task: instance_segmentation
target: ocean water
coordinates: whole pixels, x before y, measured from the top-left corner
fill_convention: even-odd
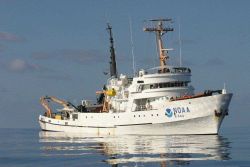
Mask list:
[[[156,166],[160,167],[179,166],[200,166],[229,167],[250,167],[250,130],[246,127],[240,128],[222,128],[220,135],[190,135],[168,136],[139,136],[135,135],[117,136],[108,136],[102,137],[60,133],[54,132],[44,132],[37,129],[0,129],[0,166],[12,167],[45,166],[47,167],[52,166],[75,166],[80,167],[91,166],[104,167],[102,166],[127,167],[144,167]]]

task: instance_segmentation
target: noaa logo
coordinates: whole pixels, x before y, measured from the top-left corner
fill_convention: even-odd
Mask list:
[[[170,118],[174,116],[176,118],[183,118],[187,116],[192,111],[188,108],[190,107],[175,107],[171,109],[170,108],[166,108],[165,113],[166,116]]]
[[[165,114],[166,116],[170,118],[171,117],[173,116],[173,111],[172,113],[171,109],[167,108]]]

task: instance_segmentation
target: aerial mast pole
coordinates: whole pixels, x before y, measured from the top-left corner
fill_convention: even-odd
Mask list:
[[[166,60],[170,57],[166,54],[168,53],[167,51],[171,49],[164,49],[163,45],[162,36],[169,31],[173,31],[175,29],[171,28],[164,28],[163,23],[163,22],[172,21],[172,19],[152,19],[150,21],[159,23],[155,26],[157,27],[145,28],[144,27],[144,31],[149,32],[155,32],[156,34],[157,44],[158,46],[159,56],[161,71],[162,72],[164,71],[166,64]]]
[[[117,78],[117,73],[116,62],[115,55],[114,42],[112,32],[112,28],[110,24],[108,22],[107,27],[108,25],[107,29],[109,33],[110,39],[110,55],[111,53],[110,58],[110,76],[113,77]]]

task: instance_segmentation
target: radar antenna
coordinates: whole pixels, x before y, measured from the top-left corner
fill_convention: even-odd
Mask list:
[[[168,18],[164,19],[152,19],[148,21],[155,22],[157,22],[156,23],[155,27],[150,27],[142,29],[146,32],[155,32],[157,41],[158,49],[161,71],[162,72],[164,71],[166,64],[166,60],[170,57],[167,55],[168,51],[173,49],[164,49],[163,45],[162,36],[169,31],[173,31],[174,29],[170,27],[164,27],[163,24],[165,22],[172,22],[172,20],[171,18]]]
[[[117,74],[116,61],[115,55],[114,42],[112,32],[112,28],[110,24],[108,22],[107,27],[107,29],[109,33],[110,39],[110,55],[111,53],[110,58],[110,76],[113,77],[117,78]]]

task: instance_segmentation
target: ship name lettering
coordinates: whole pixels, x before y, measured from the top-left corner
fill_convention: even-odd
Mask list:
[[[187,112],[191,112],[190,111],[188,107],[175,107],[177,108],[173,108],[174,114],[178,114]]]

